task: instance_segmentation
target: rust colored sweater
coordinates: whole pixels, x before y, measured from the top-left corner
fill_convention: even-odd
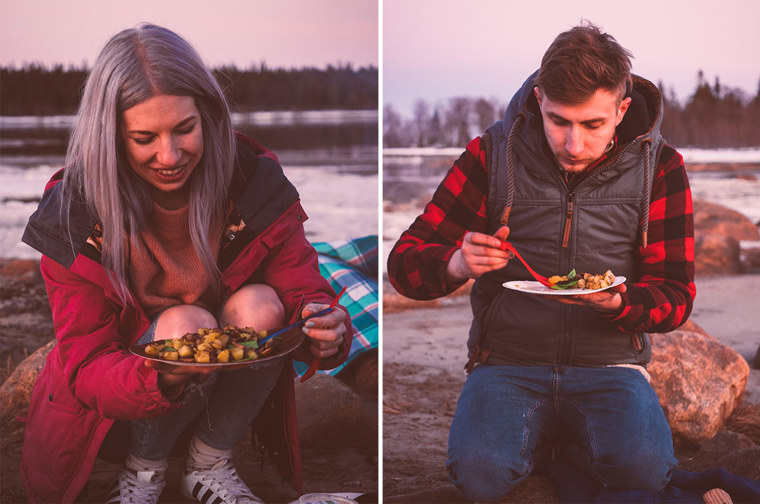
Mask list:
[[[166,210],[154,202],[152,211],[148,218],[147,229],[139,233],[140,246],[130,243],[130,266],[129,270],[131,289],[151,319],[166,308],[182,304],[194,304],[215,313],[220,300],[209,286],[209,282],[191,241],[188,222],[189,204],[177,210]],[[216,261],[218,252],[218,238],[221,234],[221,229],[210,231],[211,250]]]

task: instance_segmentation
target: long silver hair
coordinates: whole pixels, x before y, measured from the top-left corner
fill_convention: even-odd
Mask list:
[[[227,207],[226,192],[231,179],[235,158],[235,141],[227,102],[218,83],[191,45],[173,31],[155,25],[143,24],[116,34],[101,51],[88,77],[69,143],[64,182],[64,218],[68,219],[73,200],[82,198],[103,229],[101,260],[122,300],[128,297],[129,240],[138,245],[138,233],[145,228],[146,217],[153,205],[148,185],[129,167],[119,129],[122,114],[130,108],[158,95],[188,96],[193,98],[201,116],[204,148],[202,157],[189,179],[189,226],[192,243],[213,289],[219,291],[221,274],[214,260],[210,247],[218,245],[217,237],[213,237],[210,245],[209,229],[218,228],[224,218]]]

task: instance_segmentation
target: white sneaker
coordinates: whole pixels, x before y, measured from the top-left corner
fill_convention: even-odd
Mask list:
[[[202,503],[229,504],[263,504],[262,500],[255,496],[240,478],[236,470],[228,459],[222,459],[210,469],[204,470],[196,470],[186,474],[180,479],[180,491],[185,497],[193,498]]]
[[[154,504],[158,502],[161,493],[166,483],[164,472],[150,471],[140,471],[134,472],[123,466],[117,476],[117,478],[107,495],[108,499],[105,504]]]

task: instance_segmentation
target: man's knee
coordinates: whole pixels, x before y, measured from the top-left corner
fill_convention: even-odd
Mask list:
[[[450,457],[446,465],[451,481],[465,497],[473,501],[486,502],[493,502],[498,501],[508,494],[517,484],[529,475],[530,471],[525,465],[523,461],[511,461],[504,457],[504,453],[488,447],[480,447],[476,450],[471,450],[456,457]]]
[[[647,490],[655,492],[660,490],[666,486],[673,470],[677,465],[677,461],[669,451],[665,450],[661,453],[653,450],[642,452],[635,450],[622,450],[617,455],[605,457],[591,464],[591,470],[603,484],[617,488]]]

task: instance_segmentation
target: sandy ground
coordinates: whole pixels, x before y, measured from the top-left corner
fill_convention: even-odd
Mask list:
[[[449,423],[455,410],[457,397],[465,380],[464,366],[466,351],[465,345],[471,316],[468,296],[453,296],[443,300],[438,307],[417,309],[385,314],[383,336],[383,493],[386,502],[425,501],[418,492],[426,491],[436,499],[428,502],[458,502],[447,477],[444,468]],[[748,360],[752,360],[760,345],[760,313],[757,302],[760,297],[760,274],[697,280],[698,293],[691,319],[715,338],[735,349]],[[745,395],[745,404],[760,404],[760,370],[752,370]],[[531,502],[517,496],[506,502]],[[416,499],[393,498],[415,494]],[[552,494],[544,497],[551,501]]]

